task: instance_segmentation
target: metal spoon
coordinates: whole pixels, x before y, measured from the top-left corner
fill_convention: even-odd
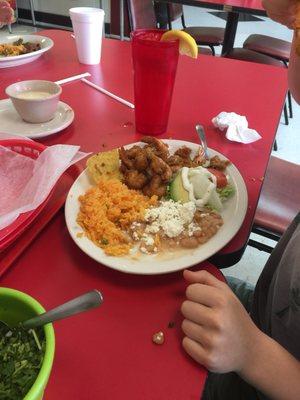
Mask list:
[[[8,326],[4,321],[0,321],[0,324],[9,329],[17,326],[25,329],[29,329],[45,325],[45,324],[69,317],[90,309],[97,307],[102,304],[103,300],[102,294],[98,290],[94,290],[75,298],[55,308],[44,313],[24,321],[20,322],[16,325],[12,326]]]
[[[198,124],[195,127],[196,130],[202,146],[204,153],[206,159],[209,160],[209,155],[208,151],[206,138],[204,129],[202,125]]]

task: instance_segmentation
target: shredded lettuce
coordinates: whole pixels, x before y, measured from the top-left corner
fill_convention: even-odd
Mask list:
[[[166,200],[171,200],[172,198],[172,196],[170,190],[170,184],[168,184],[166,189],[166,193],[164,197]]]
[[[219,196],[221,201],[223,202],[225,201],[235,193],[235,190],[233,186],[232,185],[228,185],[222,188],[217,188],[217,192]]]

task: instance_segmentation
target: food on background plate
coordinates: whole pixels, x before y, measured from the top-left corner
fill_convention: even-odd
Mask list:
[[[117,256],[131,254],[136,251],[147,254],[154,254],[184,248],[195,248],[206,242],[215,235],[223,223],[222,215],[223,203],[235,192],[230,183],[230,178],[226,173],[226,168],[231,163],[216,156],[207,162],[200,145],[196,154],[187,146],[182,146],[171,155],[167,144],[157,138],[145,136],[141,139],[142,143],[126,148],[100,153],[90,158],[87,163],[88,170],[96,184],[83,195],[79,197],[80,209],[77,220],[87,236],[108,255]]]
[[[43,335],[43,330],[39,329],[26,331],[21,328],[19,329],[15,328],[7,332],[6,326],[0,326],[0,398],[8,400],[19,400],[23,399],[30,389],[35,381],[42,365],[45,349],[45,341]]]
[[[37,51],[41,49],[41,46],[39,42],[24,42],[22,38],[21,38],[16,41],[11,44],[12,43],[0,43],[0,56],[9,57],[14,56],[18,56],[24,54],[26,54]]]

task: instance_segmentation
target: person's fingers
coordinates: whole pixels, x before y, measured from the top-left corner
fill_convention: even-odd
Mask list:
[[[288,13],[284,14],[279,14],[271,13],[270,12],[269,17],[275,21],[280,23],[284,25],[288,25],[292,26],[295,22],[296,20],[296,16],[293,14]]]
[[[198,363],[207,367],[207,354],[203,346],[195,341],[185,336],[182,342],[183,347],[188,354]]]
[[[207,329],[206,328],[187,319],[184,319],[181,326],[184,333],[187,337],[197,342],[206,348],[210,348],[211,346],[211,332]]]
[[[212,309],[210,309],[210,308],[197,303],[188,300],[184,301],[181,307],[181,311],[183,316],[193,322],[204,326],[211,326],[211,327],[215,326],[215,318],[214,320]]]
[[[219,306],[223,304],[224,302],[226,292],[230,290],[226,283],[222,288],[217,288],[205,285],[199,283],[195,283],[189,285],[186,289],[186,298],[191,301],[210,307]]]
[[[223,283],[218,279],[207,271],[206,270],[202,270],[194,272],[189,270],[184,270],[183,275],[185,280],[189,283],[200,283],[211,286],[217,287],[221,287]]]

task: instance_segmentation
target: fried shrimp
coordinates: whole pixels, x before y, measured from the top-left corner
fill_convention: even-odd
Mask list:
[[[143,142],[149,144],[152,148],[156,150],[156,155],[163,159],[165,161],[169,156],[169,152],[168,145],[164,143],[160,140],[154,137],[149,136],[145,136],[140,140]]]
[[[139,149],[141,150],[137,153],[135,160],[135,166],[138,171],[142,171],[147,170],[148,166],[148,158],[146,153],[143,149]]]
[[[198,151],[196,155],[193,160],[193,162],[197,164],[198,165],[203,165],[206,161],[205,154],[203,149],[202,146],[199,146]]]
[[[171,179],[172,175],[172,171],[169,165],[164,161],[160,158],[153,154],[151,158],[150,165],[151,171],[155,174],[159,175],[162,181],[168,181]]]
[[[188,159],[190,162],[190,158],[191,152],[192,150],[186,146],[184,146],[180,148],[173,154],[176,156],[178,156],[183,159]]]
[[[225,170],[226,168],[230,163],[230,161],[228,160],[222,160],[218,157],[220,156],[215,156],[210,159],[210,167],[213,168],[220,170]]]
[[[206,161],[202,147],[200,145],[194,158],[192,158],[192,149],[186,146],[179,147],[172,156],[170,155],[168,145],[155,137],[145,136],[141,140],[145,145],[143,146],[135,145],[125,150],[123,146],[119,150],[120,159],[121,161],[120,170],[124,175],[124,181],[129,188],[143,191],[147,196],[156,195],[160,198],[166,194],[168,183],[172,180],[172,176],[182,167],[196,167],[204,164]],[[226,168],[225,162],[217,157],[212,159],[216,169],[222,169]]]
[[[137,171],[142,171],[146,170],[148,166],[148,162],[147,155],[144,149],[138,146],[133,146],[133,147],[127,150],[125,150],[123,146],[119,149],[119,153],[121,161],[122,161],[123,165],[121,163],[121,169],[123,173],[124,171],[124,167],[129,170],[134,169],[139,170]]]
[[[155,195],[159,198],[163,197],[166,193],[166,186],[159,175],[154,175],[151,179],[149,184],[145,186],[144,185],[143,191],[144,195],[150,197],[154,195]]]
[[[127,170],[124,174],[124,180],[125,184],[131,189],[141,190],[139,189],[141,189],[147,184],[148,180],[147,176],[143,173],[136,170]]]
[[[119,154],[121,161],[126,168],[129,169],[133,169],[134,167],[133,159],[132,161],[128,156],[127,151],[123,148],[125,147],[120,147],[119,152]],[[124,172],[124,171],[125,170],[121,171]]]
[[[120,170],[124,175],[124,182],[130,189],[143,190],[149,197],[155,194],[159,197],[165,196],[167,183],[171,180],[173,172],[171,168],[165,161],[169,156],[168,146],[154,137],[146,137],[142,139],[147,144],[143,147],[138,146],[136,145],[126,150],[122,146],[119,150],[119,154],[121,162]]]
[[[171,155],[166,161],[167,163],[170,167],[173,173],[175,173],[184,166],[184,161],[180,156],[176,155]]]

